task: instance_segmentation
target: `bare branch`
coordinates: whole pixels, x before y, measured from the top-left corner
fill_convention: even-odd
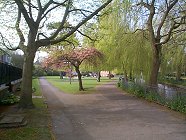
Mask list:
[[[55,2],[52,0],[50,0],[44,7],[43,9],[42,7],[40,11],[39,9],[40,13],[40,14],[38,14],[37,22],[40,22],[45,16],[46,18],[46,15],[56,8],[60,6],[65,6],[65,3],[69,0],[65,0],[65,1],[61,3]],[[55,6],[49,9],[47,8],[52,4],[57,4]],[[43,14],[42,18],[41,15],[42,14]]]
[[[27,6],[35,9],[38,10],[38,7],[32,4],[31,1],[32,0],[28,0],[29,2],[27,4],[27,1],[24,1],[24,2]]]
[[[69,13],[69,11],[71,0],[68,0],[68,2],[64,15],[61,23],[59,27],[58,28],[51,37],[49,37],[50,40],[55,38],[63,28],[66,21],[66,19]]]
[[[43,18],[46,17],[46,15],[56,8],[65,4],[65,2],[67,2],[68,0],[65,0],[63,3],[57,3],[58,4],[51,8],[48,11],[45,6],[45,8],[43,8],[43,12],[45,12],[42,17],[38,20],[41,21]],[[50,5],[47,6],[50,6],[54,2],[51,2]],[[56,4],[56,3],[55,3]],[[48,7],[47,8],[48,8]],[[47,11],[46,10],[47,10]]]
[[[164,39],[165,40],[157,44],[161,44],[161,45],[166,43],[170,40],[173,30],[179,27],[179,25],[177,25],[174,23],[171,27],[168,33],[166,38]]]
[[[33,28],[32,27],[34,23],[33,19],[32,21],[28,14],[26,9],[23,4],[23,1],[21,0],[15,0],[16,3],[19,9],[23,15],[29,27],[29,28]]]
[[[165,0],[166,6],[168,9],[168,2],[169,1]]]
[[[4,37],[0,31],[0,37],[1,37],[1,41],[0,44],[1,44],[6,47],[8,49],[14,51],[21,48],[19,46],[15,48],[11,45],[11,43],[9,42],[9,40]],[[8,42],[6,43],[6,42]],[[7,43],[9,43],[7,44]]]
[[[85,18],[80,22],[73,28],[68,32],[62,36],[56,39],[54,39],[54,36],[57,37],[57,36],[62,29],[65,28],[66,27],[62,27],[62,23],[60,27],[61,29],[58,28],[59,31],[58,31],[58,34],[53,35],[53,36],[48,39],[41,39],[37,41],[36,42],[37,49],[38,48],[42,46],[44,46],[53,45],[65,40],[70,36],[76,31],[77,31],[79,27],[80,27],[84,24],[94,16],[98,14],[98,12],[99,12],[104,8],[111,2],[113,1],[111,0],[109,0],[106,2],[97,9],[91,14]],[[64,24],[66,19],[67,18],[63,18]]]
[[[22,44],[24,44],[25,40],[24,36],[19,26],[21,18],[21,12],[18,8],[18,15],[15,27],[16,27],[16,30],[20,40],[21,45]]]
[[[143,0],[141,0],[141,2],[135,5],[139,6],[143,6],[149,10],[150,10],[151,6],[150,4],[143,2]]]
[[[48,18],[46,15],[44,22],[43,20],[43,22],[41,26],[39,26],[39,30],[40,29],[44,27],[46,22],[47,22]]]
[[[29,8],[29,12],[30,18],[34,21],[32,14],[32,7],[31,0],[29,0],[28,3]]]
[[[178,1],[179,0],[174,0],[167,8],[167,9],[164,13],[163,18],[162,16],[161,21],[158,27],[157,32],[157,37],[160,37],[161,30],[163,25],[164,24],[167,17],[170,11],[173,7]]]
[[[44,5],[43,12],[47,10],[49,6],[53,3],[53,0],[49,0],[47,4],[45,6]]]
[[[89,36],[83,33],[79,30],[76,31],[78,32],[83,36],[87,37],[88,38],[92,41],[96,41],[96,39],[93,39]]]
[[[112,0],[109,0],[101,6],[91,14],[88,16],[77,25],[75,26],[77,27],[75,27],[69,32],[61,38],[54,40],[51,41],[51,44],[55,44],[64,40],[71,35],[76,31],[77,31],[79,27],[80,27],[84,24],[94,16],[98,14],[99,10],[100,11],[108,5]]]
[[[42,36],[47,39],[48,39],[48,37],[42,33],[38,33],[37,38],[38,41],[39,39],[39,37]]]
[[[73,9],[68,11],[70,12],[68,13],[73,12],[79,11],[83,16],[87,17],[87,16],[84,12],[88,13],[92,13],[92,11],[81,9]]]
[[[186,29],[180,29],[172,31],[172,35],[177,34],[181,34],[185,32],[186,32]],[[165,37],[168,36],[168,32],[167,34],[161,35],[161,37]]]
[[[76,47],[74,43],[68,40],[64,40],[64,41],[70,43],[68,45],[72,44],[73,45],[73,49],[75,49],[75,47]]]
[[[41,21],[42,13],[43,15],[43,10],[40,0],[37,0],[38,8],[39,6],[37,18],[36,21],[36,23],[40,23],[38,22]]]
[[[40,11],[42,8],[41,1],[39,0],[37,0],[37,3]]]
[[[175,33],[176,33],[186,30],[186,28],[184,29],[178,30],[174,30],[178,28],[183,24],[186,24],[186,16],[183,16],[180,21],[178,24],[178,22],[174,22],[170,28],[167,34],[167,37],[164,39],[165,40],[159,43],[161,45],[167,43],[170,39],[172,34]]]

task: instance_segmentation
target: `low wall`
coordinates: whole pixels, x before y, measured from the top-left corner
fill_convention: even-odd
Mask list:
[[[23,79],[17,79],[19,80],[12,81],[12,82],[8,84],[4,84],[0,85],[0,98],[2,98],[6,95],[4,94],[10,93],[8,92],[15,93],[16,92],[19,87],[20,89],[20,87],[22,80]]]
[[[4,97],[6,93],[7,94],[9,92],[9,90],[8,92],[9,86],[4,85],[0,85],[0,99]]]
[[[18,88],[20,88],[22,80],[23,79],[17,79],[19,80],[12,81],[10,87],[9,85],[9,90],[12,92],[16,92]]]

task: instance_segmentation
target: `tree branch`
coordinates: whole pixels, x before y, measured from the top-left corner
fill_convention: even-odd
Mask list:
[[[68,0],[68,2],[64,15],[61,23],[57,30],[53,33],[51,37],[49,37],[50,40],[55,38],[63,28],[66,21],[67,17],[69,13],[69,11],[71,0]]]
[[[23,15],[26,21],[26,22],[31,30],[32,26],[33,28],[34,23],[33,19],[32,21],[28,14],[26,9],[23,4],[23,1],[21,0],[15,0],[16,3],[19,9]]]
[[[75,47],[76,47],[74,43],[68,40],[64,40],[65,42],[69,42],[68,43],[73,45],[73,49],[75,49]]]
[[[48,7],[46,5],[43,9],[43,12],[45,12],[42,17],[41,17],[39,21],[40,21],[45,17],[46,17],[47,14],[56,8],[65,4],[66,1],[67,3],[68,0],[63,1],[65,2],[60,3],[54,3],[57,4],[57,5],[53,7],[48,10],[46,9],[53,3],[52,1],[50,4],[49,6],[48,4]],[[46,10],[47,10],[47,11],[46,12]],[[47,8],[46,8],[46,7],[47,7]]]
[[[163,24],[164,24],[167,17],[170,11],[173,7],[178,1],[179,0],[174,0],[167,8],[167,9],[164,13],[163,17],[162,17],[159,25],[157,31],[157,37],[161,38],[160,37],[161,31]]]
[[[43,15],[43,10],[40,0],[37,0],[38,8],[39,6],[37,18],[36,21],[36,23],[40,23],[38,22],[41,21],[42,13]]]
[[[39,40],[39,36],[43,36],[44,38],[48,39],[48,37],[42,33],[38,33],[37,38],[37,40]]]
[[[167,34],[167,36],[164,41],[160,42],[159,44],[161,45],[167,43],[170,39],[172,34],[173,34],[175,29],[179,28],[182,24],[186,24],[186,19],[185,21],[186,17],[186,16],[183,16],[180,21],[179,23],[175,22],[173,23],[169,30]],[[183,31],[186,29],[183,29],[179,31]],[[178,30],[175,31],[176,33],[177,31]]]
[[[21,12],[18,8],[18,15],[15,27],[20,40],[20,44],[24,44],[25,40],[24,36],[19,26],[21,18]]]
[[[32,3],[31,5],[31,0],[29,0],[28,3],[29,8],[29,12],[30,18],[34,21],[32,14],[32,5],[31,7]]]
[[[38,48],[42,46],[44,46],[53,45],[65,40],[70,36],[76,31],[77,31],[79,27],[80,27],[84,24],[94,16],[98,14],[98,12],[99,12],[103,9],[110,3],[113,1],[111,0],[109,0],[106,2],[97,9],[91,14],[84,19],[71,30],[67,33],[62,36],[62,37],[56,39],[52,38],[55,36],[50,37],[50,40],[46,39],[42,39],[38,41],[36,41],[36,45]],[[58,34],[54,35],[57,36],[57,35]]]
[[[109,0],[106,2],[91,14],[88,16],[77,25],[69,32],[67,34],[60,38],[55,40],[51,40],[50,43],[51,41],[51,45],[58,43],[64,40],[74,33],[76,31],[77,31],[79,27],[80,27],[84,24],[94,16],[98,14],[98,12],[99,12],[103,9],[111,2],[113,1],[111,0]]]
[[[92,41],[96,41],[96,39],[93,39],[89,36],[83,33],[79,30],[76,31],[81,34],[81,35],[86,37],[90,39]]]
[[[69,14],[70,12],[74,12],[79,11],[83,16],[87,17],[87,16],[84,12],[88,13],[92,13],[92,11],[81,9],[72,9],[74,10],[69,10]]]
[[[135,5],[140,6],[140,5],[143,6],[149,10],[150,10],[151,6],[150,4],[143,2],[143,0],[141,0],[141,2]]]
[[[0,44],[1,44],[7,48],[8,49],[14,51],[18,49],[20,49],[20,47],[19,46],[15,48],[12,46],[8,39],[7,39],[3,36],[1,32],[0,31],[0,35],[1,39],[0,40],[3,42],[0,42]],[[7,41],[8,45],[6,43]],[[6,42],[5,43],[5,41],[6,41]]]

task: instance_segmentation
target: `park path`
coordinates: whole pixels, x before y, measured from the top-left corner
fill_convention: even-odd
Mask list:
[[[129,95],[123,93],[115,87],[115,83],[111,82],[104,85],[98,86],[96,91],[92,94],[82,94],[76,95],[66,94],[60,91],[47,82],[43,77],[40,80],[42,91],[47,101],[48,107],[51,115],[52,123],[52,129],[57,140],[186,140],[186,118],[173,112],[163,108],[153,103],[149,103]]]

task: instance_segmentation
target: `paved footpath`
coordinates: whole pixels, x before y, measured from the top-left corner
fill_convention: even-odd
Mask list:
[[[108,83],[104,85],[97,87],[96,93],[90,94],[78,95],[74,95],[66,94],[60,91],[56,88],[49,84],[45,79],[41,78],[40,81],[43,93],[47,100],[49,110],[51,114],[52,124],[52,128],[57,140],[186,140],[186,117],[179,115],[160,106],[153,103],[149,103],[131,96],[123,93],[115,87],[114,83]]]

